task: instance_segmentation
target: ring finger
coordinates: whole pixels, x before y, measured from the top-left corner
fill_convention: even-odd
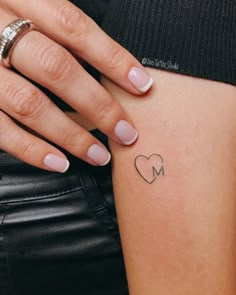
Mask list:
[[[134,142],[137,137],[137,133],[134,129],[131,121],[119,105],[103,87],[84,70],[68,51],[44,35],[36,31],[32,31],[25,35],[16,45],[13,52],[11,60],[11,64],[24,75],[37,82],[50,90],[69,104],[75,109],[79,111],[82,115],[88,119],[99,129],[111,138],[121,144],[130,144]],[[2,17],[1,22],[9,23],[13,18],[5,13]],[[0,30],[3,25],[0,22]]]
[[[6,113],[45,138],[53,142],[67,150],[72,154],[94,165],[104,165],[109,162],[110,156],[105,147],[95,138],[88,132],[82,128],[69,118],[59,109],[40,91],[34,86],[23,78],[7,69],[0,67],[0,108]],[[44,163],[38,164],[40,160],[39,153],[32,152],[30,149],[35,151],[41,149],[41,154],[51,153],[52,147],[48,144],[42,144],[42,140],[33,141],[31,135],[29,145],[26,152],[29,156],[26,160],[27,163],[33,163],[42,168]],[[26,153],[21,153],[19,146],[24,146],[23,140],[21,136],[17,136],[18,141],[18,145],[13,145],[12,141],[8,141],[8,147],[0,147],[5,150],[12,153],[12,149],[16,149],[17,157],[25,161],[22,155]],[[10,128],[7,124],[0,124],[6,126],[1,133],[11,134],[14,127]],[[5,115],[2,120],[0,115],[1,122],[6,122]],[[3,144],[0,137],[0,146]],[[37,143],[37,148],[34,147]]]

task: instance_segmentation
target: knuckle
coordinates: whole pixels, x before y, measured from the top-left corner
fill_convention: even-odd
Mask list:
[[[114,114],[114,112],[116,109],[117,104],[115,100],[111,97],[110,97],[107,99],[102,101],[102,102],[100,101],[96,104],[95,104],[94,108],[96,111],[95,115],[94,113],[94,118],[96,122],[102,122],[109,116],[110,118],[110,115]]]
[[[20,148],[20,152],[22,160],[25,160],[30,158],[34,152],[33,152],[35,148],[35,144],[34,144],[31,142],[26,142],[28,143],[24,143]]]
[[[106,62],[106,67],[108,71],[113,73],[117,71],[117,69],[119,69],[123,61],[125,56],[124,51],[120,46],[115,43],[112,42],[112,45],[108,46],[107,45],[107,49],[103,60],[107,61]]]
[[[76,127],[71,128],[71,129],[66,131],[67,134],[64,136],[62,144],[63,144],[63,147],[65,147],[71,150],[72,151],[76,151],[77,154],[79,150],[80,151],[85,144],[85,139],[84,132],[78,129],[77,125]]]
[[[32,88],[24,88],[16,90],[12,97],[10,102],[10,106],[14,114],[18,116],[19,117],[30,119],[35,119],[41,115],[44,111],[46,109],[46,105],[42,96],[40,95],[39,94],[37,90]]]
[[[84,32],[87,26],[87,22],[88,18],[87,17],[83,11],[76,7],[74,5],[67,2],[65,5],[63,2],[63,5],[57,9],[57,16],[59,28],[67,35],[71,37],[71,36],[75,35],[77,36]]]
[[[43,50],[40,56],[40,63],[42,70],[43,73],[49,82],[59,82],[66,79],[69,75],[73,63],[72,56],[66,50],[59,46],[55,45],[50,45],[52,46],[49,46]]]

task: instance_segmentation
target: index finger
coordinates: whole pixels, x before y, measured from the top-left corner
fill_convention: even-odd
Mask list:
[[[24,18],[31,19],[40,31],[58,43],[69,49],[92,65],[105,75],[130,93],[137,94],[145,93],[151,88],[153,81],[143,66],[125,49],[113,40],[99,28],[97,24],[81,10],[66,0],[52,0],[28,1],[27,5],[24,5],[24,0],[4,0],[1,2],[17,15]]]

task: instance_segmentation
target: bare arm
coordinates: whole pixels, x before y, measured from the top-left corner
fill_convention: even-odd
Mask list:
[[[231,295],[236,294],[236,158],[236,88],[226,84],[155,70],[149,70],[156,83],[152,91],[144,98],[136,99],[105,79],[104,84],[124,107],[130,115],[139,131],[139,141],[131,148],[125,149],[114,143],[111,143],[113,158],[113,179],[118,216],[131,295],[213,295]]]

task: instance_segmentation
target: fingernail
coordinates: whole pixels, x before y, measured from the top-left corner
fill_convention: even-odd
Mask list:
[[[147,92],[152,86],[153,84],[153,80],[147,73],[136,67],[133,67],[130,71],[128,77],[130,81],[134,86],[137,89],[143,93]]]
[[[49,168],[57,172],[63,173],[67,171],[69,167],[70,164],[69,161],[56,155],[52,154],[48,154],[44,159],[44,164]]]
[[[115,128],[115,133],[116,135],[122,143],[126,145],[130,145],[135,142],[138,136],[138,132],[127,122],[123,120],[122,120],[118,122]]]
[[[110,154],[107,150],[100,146],[96,144],[93,144],[88,150],[87,154],[88,158],[98,165],[100,166],[104,166],[108,164],[109,163],[111,159],[111,155]]]

